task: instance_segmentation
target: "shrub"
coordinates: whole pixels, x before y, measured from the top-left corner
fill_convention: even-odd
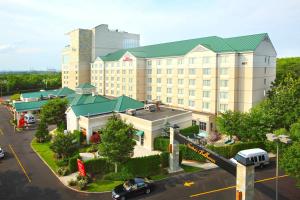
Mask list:
[[[93,152],[97,152],[98,150],[98,145],[96,144],[92,144],[91,146],[87,148],[87,152],[92,153]]]
[[[164,151],[168,151],[168,148],[170,141],[168,137],[156,137],[154,140],[154,150]]]
[[[161,167],[164,168],[169,167],[169,152],[162,152],[160,155],[161,163]]]
[[[116,173],[112,172],[105,175],[103,177],[104,180],[119,181],[124,181],[129,179],[134,178],[134,175],[130,173],[125,170],[121,170],[123,171]]]
[[[181,159],[198,161],[200,162],[204,162],[206,159],[202,156],[194,151],[190,149],[185,145],[180,145],[180,154],[182,154]]]
[[[80,156],[78,155],[71,157],[68,162],[68,168],[71,174],[72,173],[73,173],[77,171],[78,169],[77,163],[77,159],[80,159]]]
[[[69,174],[69,171],[67,167],[59,167],[57,171],[58,175],[61,176],[65,176]]]
[[[59,159],[55,160],[55,161],[57,165],[57,166],[62,167],[64,167],[68,165],[69,160],[65,158],[66,159]]]
[[[77,181],[73,179],[72,179],[68,181],[68,185],[71,186],[76,186],[77,185]]]
[[[86,187],[88,183],[88,181],[83,179],[78,181],[77,180],[77,184],[80,190],[84,190]]]
[[[102,158],[96,158],[98,159],[93,159],[85,161],[84,163],[86,171],[87,172],[93,174],[99,173],[104,174],[108,172],[111,172],[113,168],[113,165],[106,160],[108,159]]]
[[[161,168],[160,167],[161,162],[160,155],[153,155],[151,156],[135,158],[132,158],[125,163],[121,166],[121,171],[125,170],[126,171],[129,173],[134,175],[135,176],[139,176],[146,177],[151,175],[155,175],[159,173]]]
[[[193,137],[194,134],[198,134],[199,132],[199,127],[198,125],[195,125],[188,127],[180,130],[180,134],[181,134],[187,137],[187,136],[192,137]]]

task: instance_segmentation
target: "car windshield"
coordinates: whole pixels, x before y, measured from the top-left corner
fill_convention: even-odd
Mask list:
[[[127,191],[129,191],[131,189],[132,185],[133,184],[129,181],[125,181],[123,185],[124,189]]]

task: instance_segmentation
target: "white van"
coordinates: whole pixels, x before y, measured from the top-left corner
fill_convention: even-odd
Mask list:
[[[36,120],[33,114],[29,113],[27,113],[24,115],[24,119],[27,124],[33,124],[37,121]]]
[[[259,166],[262,167],[265,165],[269,164],[269,158],[268,154],[265,150],[258,148],[253,148],[255,149],[250,149],[239,151],[235,157],[230,159],[232,162],[237,163],[237,160],[243,160],[248,159],[252,161],[254,163],[255,167]]]

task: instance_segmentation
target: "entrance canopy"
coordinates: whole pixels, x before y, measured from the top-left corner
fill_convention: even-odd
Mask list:
[[[143,136],[144,135],[144,131],[138,130],[135,132],[135,135],[139,136]]]

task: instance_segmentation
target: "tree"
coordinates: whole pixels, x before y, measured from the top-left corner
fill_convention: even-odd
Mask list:
[[[67,108],[68,103],[67,99],[63,98],[56,98],[50,100],[44,105],[42,106],[40,115],[42,119],[43,119],[49,124],[55,124],[58,126],[59,126],[63,123],[65,124],[66,119],[65,114],[65,112]]]
[[[223,113],[220,114],[216,119],[216,123],[218,131],[223,134],[230,136],[231,139],[233,135],[235,135],[239,137],[242,129],[243,124],[244,114],[240,112],[227,110]]]
[[[67,158],[73,155],[76,150],[77,150],[78,146],[77,140],[75,134],[69,133],[66,134],[58,132],[54,138],[50,146],[51,149],[56,153],[58,158]]]
[[[16,93],[16,94],[10,96],[10,100],[13,101],[13,100],[17,101],[20,100],[20,93]]]
[[[43,119],[38,126],[37,130],[35,134],[36,140],[40,143],[47,141],[50,139],[49,134],[48,128],[46,123]]]
[[[292,140],[296,141],[300,141],[300,120],[299,118],[298,122],[295,123],[291,125],[290,130],[290,136],[292,139]]]
[[[115,172],[119,171],[118,170],[118,165],[125,162],[130,158],[130,154],[133,152],[135,144],[136,144],[134,140],[131,138],[133,138],[134,130],[133,126],[131,124],[129,125],[124,122],[120,119],[115,116],[112,116],[107,122],[104,128],[101,129],[101,139],[102,143],[99,146],[99,150],[101,154],[102,155],[106,157],[110,162],[115,164]]]
[[[283,170],[289,175],[293,176],[297,179],[299,187],[300,185],[300,142],[294,142],[291,146],[286,149],[280,159],[280,165]]]
[[[279,58],[277,59],[276,70],[276,78],[275,85],[278,85],[288,74],[292,74],[293,77],[300,77],[300,57],[292,57],[288,58]]]

